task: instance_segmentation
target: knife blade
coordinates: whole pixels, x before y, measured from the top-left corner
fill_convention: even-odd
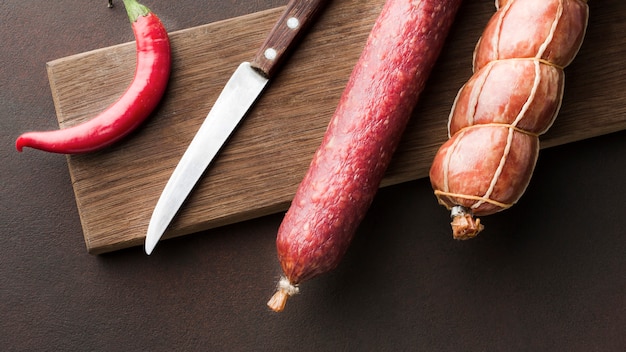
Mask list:
[[[258,98],[305,31],[315,19],[328,0],[291,0],[282,14],[251,61],[241,63],[228,81],[170,177],[153,211],[148,227],[145,243],[145,253],[151,254],[156,245],[201,177]]]

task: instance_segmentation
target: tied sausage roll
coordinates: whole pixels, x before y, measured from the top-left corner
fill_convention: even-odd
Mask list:
[[[583,41],[588,21],[588,6],[586,0],[496,0],[497,10],[488,23],[475,48],[473,59],[473,75],[457,94],[448,121],[449,140],[440,147],[433,161],[429,174],[431,183],[439,203],[451,211],[453,236],[457,239],[472,239],[484,228],[479,219],[473,217],[489,215],[509,208],[519,200],[529,183],[539,152],[539,136],[547,131],[554,121],[560,108],[564,87],[564,69],[575,57]]]

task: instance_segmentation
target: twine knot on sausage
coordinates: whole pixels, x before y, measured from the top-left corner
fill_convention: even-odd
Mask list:
[[[299,287],[295,285],[291,284],[291,283],[286,277],[282,276],[281,277],[281,278],[277,284],[277,290],[283,291],[283,292],[289,296],[291,296],[295,295],[299,293]]]
[[[279,312],[283,310],[288,298],[299,293],[299,287],[291,283],[287,277],[281,275],[281,277],[277,284],[276,291],[267,303],[268,307],[274,311]]]

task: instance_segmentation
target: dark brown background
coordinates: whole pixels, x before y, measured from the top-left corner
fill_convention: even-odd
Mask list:
[[[626,133],[622,132],[543,150],[533,180],[525,196],[514,208],[485,219],[487,231],[471,242],[455,242],[450,239],[447,212],[436,204],[426,178],[381,190],[342,265],[332,273],[303,285],[302,294],[291,299],[285,312],[274,315],[265,306],[280,271],[275,257],[274,240],[281,213],[161,243],[154,255],[147,257],[139,247],[100,256],[87,255],[65,156],[33,152],[21,154],[14,151],[14,139],[25,130],[58,128],[44,64],[49,60],[133,40],[121,1],[113,10],[106,9],[106,1],[59,1],[4,1],[0,6],[0,116],[2,144],[0,178],[0,344],[3,350],[95,350],[99,351],[242,350],[328,351],[395,350],[523,350],[618,351],[626,349],[626,242],[623,222],[626,193]],[[148,0],[144,2],[160,15],[170,32],[283,5],[287,1]],[[594,10],[626,11],[622,0],[591,1],[592,31]],[[572,70],[584,75],[584,68],[573,63]],[[616,81],[623,85],[623,72],[616,72]]]

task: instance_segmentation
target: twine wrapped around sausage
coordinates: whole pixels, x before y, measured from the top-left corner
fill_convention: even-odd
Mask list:
[[[586,0],[496,0],[497,10],[488,23],[476,46],[473,57],[473,75],[457,94],[448,121],[449,140],[441,146],[430,169],[430,180],[439,203],[451,210],[453,234],[456,239],[474,238],[484,226],[473,216],[486,216],[508,208],[519,200],[530,181],[539,152],[539,136],[548,130],[557,116],[562,100],[564,85],[564,69],[575,57],[583,41],[588,19],[588,8]]]

